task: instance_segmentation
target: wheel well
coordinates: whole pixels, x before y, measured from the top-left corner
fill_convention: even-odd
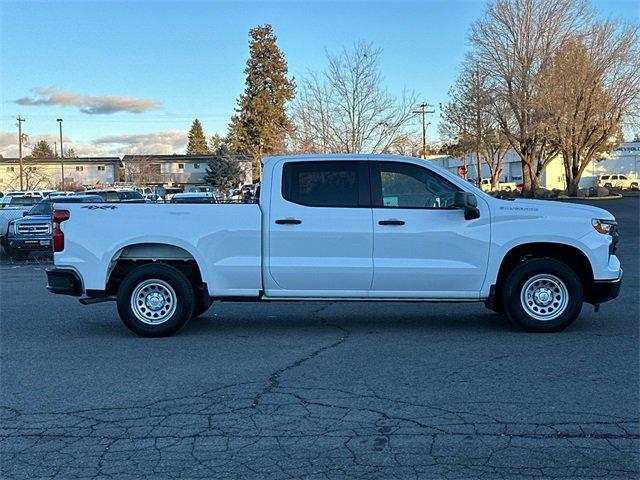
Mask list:
[[[144,264],[157,263],[170,265],[178,269],[188,278],[192,285],[196,296],[204,295],[207,291],[200,269],[196,261],[190,253],[179,247],[171,245],[151,243],[126,246],[115,258],[106,283],[106,294],[115,295],[121,282],[130,271]]]
[[[500,301],[501,297],[500,292],[501,288],[510,272],[520,263],[532,258],[552,258],[564,263],[576,272],[582,284],[585,300],[590,298],[593,281],[593,273],[591,265],[586,255],[576,247],[555,243],[545,243],[541,242],[520,245],[513,248],[506,254],[501,263],[496,282],[493,304],[498,310],[501,309]]]

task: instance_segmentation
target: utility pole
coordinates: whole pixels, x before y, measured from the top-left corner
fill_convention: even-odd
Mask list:
[[[26,120],[19,116],[17,118],[17,124],[19,132],[19,164],[20,186],[20,190],[23,191],[23,163],[22,142],[23,140],[22,135],[22,123]]]
[[[63,119],[59,118],[57,120],[58,124],[59,122],[60,145],[61,170],[62,180],[61,179],[62,191],[66,190],[65,189],[64,165],[63,137],[62,134],[62,125]]]
[[[422,158],[426,158],[426,128],[428,124],[426,123],[427,114],[435,113],[435,110],[428,110],[428,108],[433,106],[425,102],[418,105],[419,110],[413,111],[412,113],[421,115],[422,125]]]

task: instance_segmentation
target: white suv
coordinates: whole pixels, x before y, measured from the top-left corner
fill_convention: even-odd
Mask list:
[[[599,177],[598,186],[609,188],[615,188],[630,189],[637,190],[639,186],[639,180],[635,178],[629,178],[628,176],[620,174],[607,174]]]

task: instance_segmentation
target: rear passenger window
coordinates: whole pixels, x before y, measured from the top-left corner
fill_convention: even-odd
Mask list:
[[[307,206],[324,207],[359,207],[359,183],[358,162],[340,161],[315,161],[313,162],[289,162],[284,165],[283,174],[282,195],[288,201]]]

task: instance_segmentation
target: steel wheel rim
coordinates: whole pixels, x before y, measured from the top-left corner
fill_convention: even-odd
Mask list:
[[[555,276],[550,274],[538,274],[531,278],[523,285],[520,298],[522,307],[528,315],[537,320],[542,321],[548,321],[553,320],[560,316],[566,310],[569,299],[568,289],[562,280]]]
[[[171,285],[164,281],[159,279],[150,279],[142,282],[135,288],[131,296],[130,306],[137,319],[146,324],[151,325],[158,325],[164,323],[175,313],[177,305],[177,297],[175,292]]]

